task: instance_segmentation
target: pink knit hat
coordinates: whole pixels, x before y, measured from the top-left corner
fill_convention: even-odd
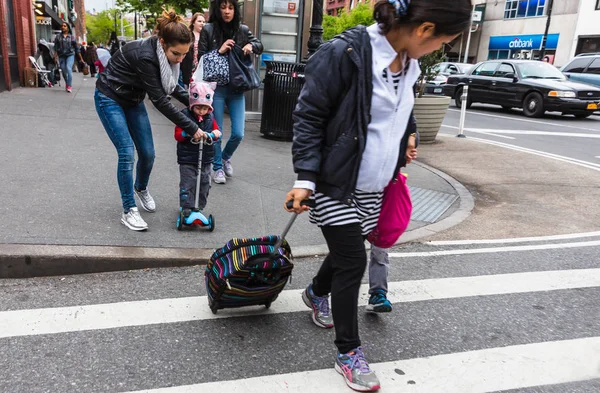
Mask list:
[[[213,82],[197,81],[191,80],[189,86],[189,108],[193,109],[194,106],[199,105],[205,105],[209,107],[211,112],[213,111],[212,103],[213,101],[214,91],[216,88],[217,84]]]

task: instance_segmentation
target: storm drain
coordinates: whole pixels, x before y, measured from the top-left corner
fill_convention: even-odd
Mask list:
[[[458,198],[457,195],[415,187],[409,187],[411,194],[411,198],[413,206],[411,220],[426,222],[431,223],[436,222]]]

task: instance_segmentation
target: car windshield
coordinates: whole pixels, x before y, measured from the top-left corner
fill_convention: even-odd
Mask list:
[[[566,79],[564,75],[555,67],[549,63],[534,61],[516,64],[523,78],[542,79],[555,79],[562,80]]]
[[[459,68],[461,73],[466,73],[474,66],[471,64],[456,64],[458,68]]]

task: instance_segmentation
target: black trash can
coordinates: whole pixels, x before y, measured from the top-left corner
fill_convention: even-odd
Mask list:
[[[292,114],[297,102],[302,87],[304,83],[305,77],[304,72],[305,68],[305,64],[271,61],[265,61],[266,67],[266,73],[264,83],[264,95],[262,109],[261,127],[260,132],[267,138],[289,141],[293,140],[293,125]]]

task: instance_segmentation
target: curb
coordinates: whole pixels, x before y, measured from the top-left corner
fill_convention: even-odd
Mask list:
[[[192,266],[206,263],[215,249],[163,248],[108,246],[86,246],[11,244],[0,244],[0,278],[21,278],[107,272],[150,268]],[[455,226],[469,217],[474,207],[474,198],[463,185],[449,175],[423,163],[415,162],[414,163],[442,178],[455,189],[459,197],[459,208],[447,217],[435,223],[407,232],[397,241],[396,245],[412,242]],[[294,257],[312,257],[327,254],[328,250],[326,244],[294,247]]]

